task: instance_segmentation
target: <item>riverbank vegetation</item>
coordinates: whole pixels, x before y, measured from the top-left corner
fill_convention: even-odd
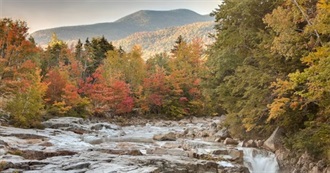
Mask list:
[[[81,41],[72,49],[54,35],[45,50],[38,47],[32,38],[28,38],[26,22],[0,19],[0,115],[16,126],[31,128],[37,127],[42,119],[54,116],[98,116],[131,114],[132,116],[143,115],[165,115],[171,118],[182,118],[188,116],[197,116],[210,115],[214,116],[227,115],[226,120],[232,134],[240,138],[263,137],[268,136],[278,125],[285,130],[287,147],[302,152],[307,151],[315,157],[330,160],[330,120],[329,116],[330,106],[330,82],[328,73],[330,68],[330,3],[325,0],[225,0],[212,14],[216,20],[215,43],[209,46],[207,50],[203,50],[203,43],[197,38],[190,43],[180,36],[174,44],[170,53],[160,53],[151,57],[146,62],[142,58],[143,51],[138,45],[127,51],[115,46],[102,36]]]

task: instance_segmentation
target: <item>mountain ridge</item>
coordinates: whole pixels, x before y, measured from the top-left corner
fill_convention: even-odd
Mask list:
[[[173,10],[162,11],[152,10],[141,10],[123,17],[113,22],[107,22],[91,24],[84,25],[66,26],[59,27],[47,29],[39,30],[31,34],[35,40],[39,44],[47,44],[50,40],[52,34],[56,33],[59,39],[66,41],[69,40],[75,40],[79,39],[83,40],[87,38],[103,36],[109,40],[117,40],[122,39],[128,36],[137,32],[148,31],[154,31],[170,27],[174,27],[199,22],[213,21],[213,18],[209,16],[201,15],[191,10],[185,9],[177,9]]]

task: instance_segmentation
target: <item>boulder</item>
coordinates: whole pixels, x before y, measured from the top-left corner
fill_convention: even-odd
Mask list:
[[[264,148],[269,150],[273,152],[274,152],[279,149],[281,145],[281,141],[282,131],[278,126],[276,129],[268,139],[264,142],[263,146]]]
[[[42,125],[47,128],[53,128],[57,129],[63,127],[72,127],[73,124],[82,124],[84,123],[84,119],[80,118],[72,117],[60,117],[62,118],[58,118],[50,119],[44,122],[42,122]]]
[[[122,127],[113,124],[103,123],[98,123],[96,124],[95,124],[90,127],[92,131],[93,130],[94,130],[98,131],[104,129],[120,130],[121,128]]]
[[[240,163],[244,162],[243,161],[243,155],[244,155],[242,150],[232,149],[228,151],[228,153],[232,158],[234,160],[239,162]]]
[[[176,141],[176,134],[174,132],[170,132],[166,134],[158,134],[153,136],[153,140],[160,141]]]
[[[237,145],[238,143],[239,142],[231,138],[226,138],[224,142],[225,145]]]
[[[229,132],[227,128],[223,128],[216,133],[214,135],[215,138],[219,138],[223,140],[227,138],[230,138],[230,136]]]
[[[212,153],[212,154],[217,155],[228,155],[228,153],[229,155],[228,150],[224,149],[219,149],[221,150],[214,150]]]

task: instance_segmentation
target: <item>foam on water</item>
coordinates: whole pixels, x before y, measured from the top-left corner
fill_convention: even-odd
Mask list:
[[[244,165],[248,168],[251,173],[278,173],[279,168],[278,163],[276,159],[275,154],[268,151],[261,150],[253,148],[241,148],[243,149],[244,157]]]

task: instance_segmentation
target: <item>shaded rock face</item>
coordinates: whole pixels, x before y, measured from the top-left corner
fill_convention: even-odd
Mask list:
[[[26,171],[39,172],[111,172],[178,173],[248,173],[248,168],[243,165],[243,150],[237,147],[238,141],[230,138],[226,138],[226,145],[222,142],[214,142],[214,138],[219,137],[218,129],[222,129],[217,126],[219,119],[215,118],[196,118],[184,120],[177,122],[166,121],[151,123],[144,125],[119,126],[114,124],[102,122],[95,123],[78,118],[60,118],[48,120],[42,124],[47,128],[43,130],[29,129],[23,129],[0,126],[0,172]]]

